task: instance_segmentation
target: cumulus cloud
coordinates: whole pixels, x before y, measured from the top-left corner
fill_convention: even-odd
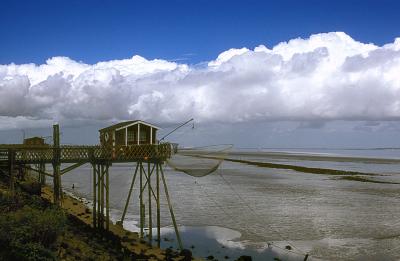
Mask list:
[[[133,119],[141,119],[159,123],[182,121],[191,117],[203,122],[233,122],[277,120],[321,121],[338,120],[400,120],[400,38],[383,46],[359,42],[342,32],[333,32],[313,35],[306,39],[299,38],[280,43],[271,48],[261,45],[251,50],[246,48],[226,50],[215,59],[201,66],[195,66],[162,60],[149,60],[136,55],[129,59],[100,62],[92,65],[72,60],[67,57],[53,57],[44,64],[0,65],[0,129],[5,127],[4,121],[15,121],[21,124],[54,121],[111,121]]]

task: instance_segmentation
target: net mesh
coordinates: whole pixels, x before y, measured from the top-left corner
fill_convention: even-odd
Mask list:
[[[183,148],[175,147],[174,152],[170,159],[167,160],[167,164],[173,169],[177,171],[183,172],[191,176],[196,177],[203,177],[208,175],[212,173],[217,170],[220,165],[224,160],[227,156],[231,150],[233,146],[230,144],[224,144],[222,145],[214,145],[201,147],[191,148]]]

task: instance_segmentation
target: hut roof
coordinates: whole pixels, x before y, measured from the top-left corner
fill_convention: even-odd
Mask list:
[[[126,121],[122,122],[106,127],[99,130],[99,132],[102,132],[112,130],[116,130],[126,128],[130,126],[138,124],[138,123],[149,126],[156,129],[160,129],[160,128],[156,126],[146,122],[139,120],[136,120],[132,121]]]

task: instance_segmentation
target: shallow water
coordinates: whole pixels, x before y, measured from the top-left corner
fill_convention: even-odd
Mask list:
[[[212,255],[220,260],[232,260],[243,254],[253,255],[254,260],[271,260],[276,256],[288,260],[303,260],[304,256],[297,255],[293,252],[310,253],[310,261],[319,258],[329,260],[400,260],[400,223],[397,218],[400,211],[400,194],[399,185],[369,183],[341,180],[328,175],[309,174],[294,171],[264,168],[225,161],[215,173],[201,178],[195,178],[165,167],[165,173],[177,219],[185,246],[192,249],[196,256],[205,257]],[[134,170],[133,166],[115,163],[111,169],[110,203],[114,220],[120,218]],[[91,170],[89,166],[84,166],[63,176],[63,186],[68,190],[75,183],[75,194],[91,199]],[[166,202],[162,201],[161,212],[164,238],[169,239],[161,241],[164,247],[177,247]],[[394,164],[371,164],[372,169],[359,162],[344,162],[356,168],[379,172],[384,172],[389,175],[386,179],[399,180],[399,175]],[[137,192],[134,191],[133,201],[130,205],[125,225],[135,231],[138,219]],[[328,161],[310,160],[328,168],[343,164],[343,162],[329,161],[333,166],[324,165]],[[297,247],[290,251],[280,250],[290,244]],[[256,156],[246,156],[250,160],[256,160],[264,157]],[[297,159],[298,164],[310,164]],[[290,163],[296,163],[296,159],[289,159]],[[385,169],[387,165],[393,168],[389,171]],[[269,249],[267,243],[274,243]]]

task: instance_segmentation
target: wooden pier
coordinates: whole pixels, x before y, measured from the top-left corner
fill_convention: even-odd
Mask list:
[[[103,146],[99,145],[93,146],[77,146],[61,145],[59,135],[60,131],[58,125],[53,125],[53,145],[32,145],[14,144],[0,145],[0,168],[6,169],[9,174],[11,193],[15,191],[15,168],[27,169],[38,173],[38,181],[44,185],[47,176],[53,179],[53,198],[55,204],[61,205],[63,197],[61,179],[62,175],[85,164],[92,164],[93,202],[93,227],[100,230],[109,230],[109,214],[110,174],[109,170],[113,163],[131,163],[136,164],[135,170],[123,213],[120,223],[122,226],[128,207],[136,177],[139,176],[139,195],[140,237],[144,237],[144,230],[146,214],[144,200],[146,188],[148,203],[147,211],[148,221],[148,234],[149,244],[153,241],[152,232],[153,225],[152,208],[153,198],[156,206],[157,230],[157,243],[158,247],[161,241],[160,234],[160,184],[163,185],[171,216],[179,244],[182,249],[182,244],[179,234],[163,170],[163,165],[166,160],[171,157],[172,147],[170,143],[121,146]],[[52,172],[47,172],[45,164],[52,164]],[[152,177],[155,177],[155,191],[152,185]],[[61,164],[70,164],[69,166],[61,169]]]

